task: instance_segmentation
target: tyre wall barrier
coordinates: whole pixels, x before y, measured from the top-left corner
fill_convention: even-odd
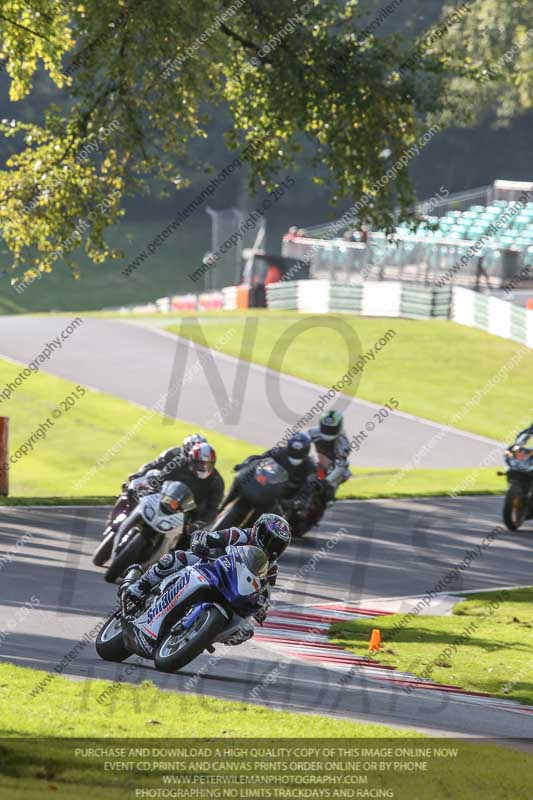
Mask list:
[[[500,298],[482,294],[463,287],[440,287],[420,286],[398,281],[367,281],[359,283],[339,283],[325,279],[277,283],[266,286],[269,308],[301,311],[309,313],[347,313],[369,316],[400,317],[420,319],[442,318],[451,320],[463,325],[480,329],[497,336],[515,341],[533,348],[533,309],[527,309]]]

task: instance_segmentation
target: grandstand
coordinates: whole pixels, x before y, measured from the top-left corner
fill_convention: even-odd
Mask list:
[[[467,286],[482,285],[494,289],[501,288],[526,265],[533,255],[533,183],[498,180],[493,185],[450,196],[435,204],[430,201],[420,204],[418,210],[423,222],[415,232],[406,225],[398,225],[392,242],[381,232],[370,232],[367,244],[351,240],[359,238],[356,232],[352,238],[349,226],[325,225],[299,231],[297,235],[287,235],[283,241],[283,255],[310,261],[312,277],[349,282],[368,279],[397,279],[439,284],[444,280]]]

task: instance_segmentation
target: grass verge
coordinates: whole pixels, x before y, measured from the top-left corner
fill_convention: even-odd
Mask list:
[[[527,704],[533,705],[533,588],[475,594],[456,604],[451,616],[415,616],[408,621],[405,613],[384,617],[338,623],[331,626],[330,633],[331,640],[352,652],[367,655],[369,638],[373,628],[380,627],[383,643],[381,650],[373,657],[379,662],[439,683],[450,684]]]
[[[133,797],[308,797],[312,796],[395,797],[399,800],[447,800],[451,797],[468,800],[484,796],[497,800],[519,800],[527,798],[533,772],[533,755],[489,744],[428,738],[417,732],[318,716],[275,711],[254,705],[164,691],[147,682],[135,687],[122,683],[107,702],[99,704],[95,699],[111,685],[109,681],[86,679],[82,682],[57,677],[42,695],[32,699],[28,695],[44,673],[32,669],[0,664],[0,696],[3,701],[0,756],[0,797],[12,800],[35,800],[50,792],[59,799],[120,800]],[[315,775],[314,789],[323,786],[326,792],[301,794],[300,769],[290,766],[289,757],[248,759],[244,755],[229,757],[222,748],[237,739],[240,753],[255,747],[276,747],[319,746],[312,756],[295,759],[309,775]],[[360,788],[353,794],[335,793],[325,775],[340,775],[339,791],[345,774],[353,777],[343,788],[355,786],[353,775],[360,775]],[[205,749],[217,750],[219,761],[199,756],[164,756],[165,748]],[[233,775],[227,781],[237,787],[232,793],[209,794],[209,775]],[[262,789],[251,789],[259,775],[286,776],[276,791],[265,794]],[[335,739],[343,748],[353,748],[355,767],[345,757],[325,757],[321,748],[335,746]],[[394,764],[426,764],[426,769],[396,771]],[[195,790],[189,788],[192,780],[199,784]],[[220,767],[222,753],[227,766]],[[364,763],[374,768],[366,773]],[[261,771],[253,765],[261,760]]]
[[[10,503],[15,498],[47,498],[62,503],[68,498],[92,498],[89,502],[104,500],[108,502],[121,485],[127,475],[168,447],[179,444],[185,436],[195,431],[197,427],[138,407],[125,401],[90,389],[65,412],[61,402],[76,389],[73,383],[41,372],[28,377],[7,401],[3,400],[0,406],[0,414],[10,417],[10,451],[12,456],[48,418],[54,423],[10,469]],[[252,451],[251,445],[228,436],[209,431],[209,437],[217,451],[219,469],[227,479],[231,473],[232,467]],[[0,360],[0,386],[13,382],[21,370],[21,366]],[[55,420],[52,414],[59,409],[62,415]]]
[[[0,663],[0,698],[4,707],[0,731],[0,797],[32,799],[43,796],[39,792],[54,790],[54,798],[132,798],[135,788],[155,784],[150,775],[109,772],[103,768],[103,760],[76,762],[69,744],[48,737],[104,738],[127,739],[154,739],[161,745],[172,746],[172,738],[188,739],[202,737],[212,741],[217,738],[278,737],[417,738],[422,735],[412,731],[402,731],[385,726],[337,720],[322,716],[273,711],[250,703],[232,702],[200,696],[163,691],[147,680],[138,686],[123,683],[100,703],[96,699],[113,685],[111,681],[87,679],[82,682],[56,676],[43,693],[31,698],[30,693],[46,674],[36,670]],[[28,743],[19,741],[7,742],[5,737],[32,737]]]
[[[52,419],[54,424],[10,470],[10,498],[0,498],[0,505],[109,504],[126,476],[140,465],[198,428],[151,412],[105,394],[90,390],[56,421],[52,416],[53,411],[62,408],[61,401],[75,390],[75,385],[68,381],[41,373],[32,375],[20,385],[10,399],[1,403],[0,413],[10,417],[11,453],[15,454],[45,420]],[[440,495],[456,491],[460,493],[501,493],[505,488],[502,480],[497,478],[493,468],[475,470],[408,470],[397,482],[398,469],[358,469],[353,479],[341,486],[339,499]],[[232,467],[254,452],[254,445],[211,431],[205,431],[217,450],[218,466],[228,485],[232,478]],[[13,381],[20,372],[20,366],[0,360],[0,386]]]
[[[346,393],[381,404],[387,403],[392,396],[397,399],[401,411],[507,442],[517,429],[516,408],[529,408],[530,383],[528,377],[533,369],[533,350],[528,352],[520,345],[483,332],[443,320],[411,320],[355,317],[346,315],[307,315],[298,313],[266,316],[251,311],[247,317],[240,318],[212,316],[206,325],[189,318],[182,324],[168,325],[170,331],[235,356],[265,365],[328,387],[339,381],[352,365],[344,332],[351,337],[356,359],[361,353],[370,352],[387,331],[393,331],[388,341],[366,365],[360,379],[345,387]],[[525,351],[517,365],[504,372],[500,380],[496,377],[519,351]],[[231,321],[231,337],[227,332]],[[487,385],[494,378],[494,386]]]
[[[460,496],[477,495],[502,495],[506,489],[505,479],[497,476],[495,468],[419,469],[402,470],[398,469],[352,469],[354,476],[339,487],[338,499],[369,499],[417,496],[417,497],[444,496],[455,494]]]

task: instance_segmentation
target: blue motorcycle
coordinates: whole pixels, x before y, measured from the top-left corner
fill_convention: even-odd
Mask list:
[[[121,592],[121,607],[103,624],[96,641],[96,649],[101,659],[119,663],[134,654],[153,661],[157,669],[163,672],[177,672],[205,650],[214,651],[214,642],[227,642],[260,607],[259,596],[267,583],[268,559],[263,551],[252,545],[228,546],[223,555],[211,559],[203,560],[166,578],[149,593],[141,606],[136,605]],[[140,576],[138,570],[132,569],[125,575],[125,581],[132,582]]]

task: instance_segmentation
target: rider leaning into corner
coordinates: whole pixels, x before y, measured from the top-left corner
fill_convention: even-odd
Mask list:
[[[164,555],[137,580],[132,583],[124,581],[119,591],[135,602],[140,602],[146,594],[165,578],[208,557],[214,558],[223,554],[227,546],[254,545],[263,551],[269,560],[268,582],[258,597],[257,611],[252,616],[261,625],[266,618],[270,602],[271,589],[275,585],[278,572],[277,561],[291,542],[290,527],[284,518],[274,514],[267,513],[260,516],[252,528],[244,529],[234,527],[217,531],[197,531],[192,535],[190,551],[172,551]],[[238,635],[233,634],[227,644],[240,644],[254,636],[254,626],[247,620],[238,631]]]
[[[234,471],[238,471],[252,463],[267,458],[271,458],[283,467],[287,474],[287,484],[284,497],[281,502],[282,511],[299,506],[305,512],[309,503],[309,499],[312,495],[314,485],[317,480],[316,464],[309,456],[311,441],[307,433],[297,433],[289,438],[286,446],[276,446],[262,453],[250,456],[241,463],[234,467]],[[227,506],[239,493],[238,486],[234,483],[224,501],[223,507]]]
[[[323,482],[325,499],[327,501],[333,498],[339,486],[351,477],[349,463],[350,443],[343,429],[343,417],[341,413],[335,410],[331,410],[321,416],[319,426],[311,428],[308,433],[316,451],[319,465],[326,474]]]
[[[167,480],[182,482],[190,488],[194,496],[196,508],[190,515],[190,523],[201,522],[203,527],[209,525],[215,518],[224,493],[224,480],[216,468],[216,452],[201,434],[194,434],[184,439],[182,446],[170,448],[159,455],[156,459],[145,464],[128,477],[128,481],[145,475],[153,469],[160,473],[155,479],[150,477],[149,488],[157,491],[162,483]],[[117,499],[108,520],[108,525],[116,523],[118,517],[131,511],[136,502],[127,492],[127,484],[125,484],[122,493]]]

